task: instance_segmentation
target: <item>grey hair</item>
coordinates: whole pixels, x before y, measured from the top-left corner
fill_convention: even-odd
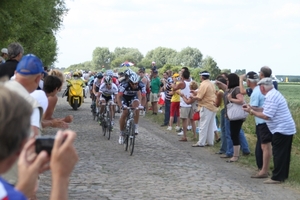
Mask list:
[[[22,143],[28,138],[30,131],[30,117],[32,113],[32,106],[22,97],[16,93],[6,88],[1,84],[0,87],[0,105],[1,109],[0,116],[0,161],[1,161],[7,158],[12,154],[19,150],[20,150]]]
[[[262,85],[266,91],[269,91],[274,88],[273,84],[269,85]]]
[[[272,70],[267,66],[263,66],[260,70],[260,71],[264,76],[265,77],[271,77],[272,73]]]
[[[8,55],[10,59],[17,57],[21,52],[23,55],[24,51],[24,50],[21,44],[17,43],[11,43],[8,47]]]

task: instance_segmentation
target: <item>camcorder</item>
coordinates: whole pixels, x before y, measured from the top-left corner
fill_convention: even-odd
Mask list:
[[[55,139],[55,136],[38,136],[36,137],[35,146],[35,150],[38,155],[41,151],[45,150],[48,154],[48,155],[52,155],[51,154],[53,147]]]

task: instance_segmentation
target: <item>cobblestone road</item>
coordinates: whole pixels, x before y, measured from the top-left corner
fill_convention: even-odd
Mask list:
[[[190,142],[184,143],[178,142],[177,136],[162,131],[159,126],[143,118],[140,119],[140,127],[133,156],[129,156],[129,154],[123,150],[123,146],[117,143],[119,130],[117,122],[115,125],[115,129],[109,141],[100,132],[100,127],[96,122],[92,120],[90,109],[90,99],[87,99],[80,109],[74,112],[64,99],[60,98],[56,111],[55,116],[60,117],[70,114],[74,115],[74,122],[70,124],[70,128],[76,131],[78,135],[76,145],[80,159],[71,177],[69,191],[69,199],[174,199],[293,199],[300,199],[300,193],[287,188],[283,185],[264,185],[262,180],[256,180],[249,178],[253,172],[236,165],[228,163],[221,159],[204,148],[192,148]],[[51,185],[50,172],[41,175],[40,185],[37,196],[41,200],[48,199]],[[47,129],[45,134],[55,134],[57,129]]]

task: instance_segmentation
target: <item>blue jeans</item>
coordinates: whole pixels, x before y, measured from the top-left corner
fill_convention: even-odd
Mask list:
[[[165,100],[165,110],[164,123],[162,124],[167,125],[169,125],[170,115],[170,109],[171,101],[169,100]],[[174,119],[173,123],[176,124],[177,122],[177,115],[174,115]]]
[[[225,129],[227,145],[226,155],[229,156],[233,156],[233,143],[231,138],[230,127],[230,122],[226,117],[225,120]],[[239,135],[240,144],[242,152],[245,153],[250,153],[249,147],[243,130],[241,128]]]
[[[221,146],[219,152],[223,153],[224,154],[226,153],[227,147],[226,133],[225,130],[225,109],[222,109],[221,111],[220,120],[220,124],[221,140]]]

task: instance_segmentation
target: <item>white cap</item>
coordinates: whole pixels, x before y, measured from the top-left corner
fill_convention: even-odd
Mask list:
[[[8,49],[6,48],[2,48],[1,50],[1,54],[2,53],[8,54]]]
[[[153,60],[152,64],[156,64],[155,60],[154,62]]]

